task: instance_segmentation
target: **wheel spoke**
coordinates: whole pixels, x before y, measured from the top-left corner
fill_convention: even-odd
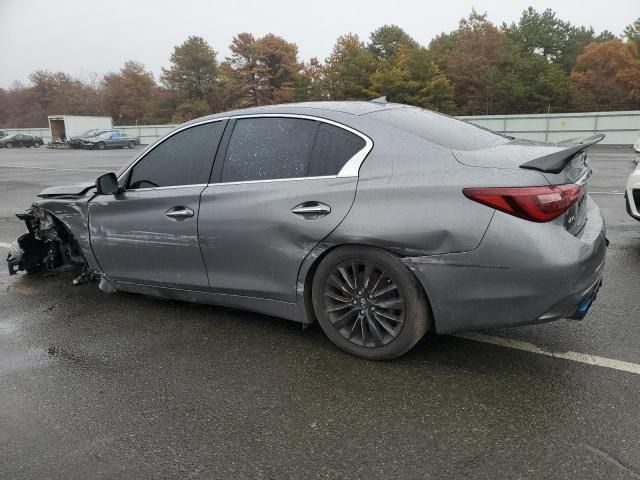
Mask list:
[[[373,297],[371,298],[376,298],[397,289],[397,286],[392,283],[387,286],[376,292],[372,292],[371,296]]]
[[[398,309],[404,305],[404,302],[400,299],[389,299],[391,300],[387,300],[376,302],[372,302],[376,307],[386,309]]]
[[[364,273],[364,280],[363,289],[367,289],[371,280],[371,275],[373,270],[373,266],[369,263],[368,262],[365,266]]]
[[[352,320],[350,319],[350,315],[354,313],[355,309],[350,309],[350,310],[339,317],[338,318],[334,323],[333,321],[333,326],[338,330],[340,330],[349,324]],[[357,321],[353,323],[355,324],[358,321],[356,320]]]
[[[392,321],[396,323],[401,323],[402,321],[403,320],[399,317],[394,316],[378,310],[376,313],[378,315],[382,317]]]
[[[344,309],[347,308],[353,309],[354,307],[351,303],[347,303],[347,304],[336,305],[336,306],[325,309],[327,313],[331,313],[339,311]]]
[[[357,328],[360,321],[360,317],[358,316],[354,322],[347,338],[350,340],[355,335],[358,330]]]
[[[376,320],[378,324],[382,326],[383,329],[387,331],[390,335],[394,336],[394,331],[392,327],[389,325],[387,321],[382,318],[381,317],[377,312],[374,312],[373,315],[374,319]]]
[[[335,293],[331,292],[325,292],[325,296],[326,296],[334,300],[344,303],[351,303],[352,300],[349,298],[343,297]]]
[[[334,274],[329,275],[329,279],[334,285],[335,286],[344,292],[351,296],[353,291],[347,288],[346,289],[345,283],[344,281],[340,281],[340,279]]]
[[[381,280],[385,275],[385,271],[381,271],[379,276],[373,286],[370,290],[372,292],[376,290]]]
[[[366,331],[365,324],[365,316],[361,314],[359,315],[361,331],[362,339],[362,343],[364,347],[366,343],[366,336],[365,329]]]
[[[343,267],[339,267],[338,270],[345,281],[349,287],[353,290],[355,290],[355,288],[354,284],[352,284],[351,280],[350,280],[345,268]]]
[[[374,343],[378,346],[382,345],[384,343],[383,336],[375,321],[373,320],[372,319],[370,315],[367,315],[367,323],[369,327],[370,330],[373,334]]]
[[[359,271],[355,263],[353,261],[350,266],[351,266],[351,270],[353,275],[354,281],[354,290],[356,290],[359,288],[358,285],[358,275]]]

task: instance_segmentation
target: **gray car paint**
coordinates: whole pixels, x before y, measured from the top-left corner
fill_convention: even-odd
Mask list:
[[[203,191],[200,209],[199,230],[202,252],[209,275],[209,286],[214,292],[265,298],[293,302],[297,301],[296,282],[301,263],[311,250],[339,224],[347,214],[355,197],[357,177],[343,178],[319,178],[313,179],[223,184],[212,184]],[[328,215],[313,219],[292,213],[292,208],[307,202],[318,202],[329,206],[332,210]]]
[[[179,288],[207,289],[208,285],[207,275],[198,240],[198,215],[200,195],[204,186],[186,186],[178,188],[129,190],[116,195],[97,196],[89,204],[91,243],[102,270],[114,282],[131,282]],[[179,221],[170,219],[164,214],[176,207],[191,208],[194,212],[194,217]]]
[[[588,200],[588,217],[580,235],[565,230],[562,218],[542,225],[518,219],[471,201],[463,196],[462,187],[547,185],[556,180],[569,180],[585,169],[584,165],[555,176],[518,168],[520,163],[560,147],[512,142],[486,151],[458,152],[367,118],[367,113],[400,106],[353,102],[318,103],[254,108],[210,116],[203,120],[261,113],[313,115],[348,125],[373,139],[375,146],[360,168],[359,177],[322,185],[342,197],[318,197],[326,190],[312,188],[314,180],[226,186],[213,184],[204,189],[198,222],[202,231],[203,271],[209,271],[209,284],[205,289],[195,261],[189,260],[187,280],[171,281],[168,277],[150,278],[157,272],[136,264],[134,272],[125,271],[134,256],[136,231],[140,240],[153,240],[145,248],[158,250],[157,261],[166,261],[179,270],[181,248],[196,248],[192,232],[161,232],[153,222],[142,229],[144,214],[132,211],[125,225],[109,225],[98,218],[106,200],[89,190],[72,197],[45,198],[37,204],[60,218],[77,238],[90,265],[108,264],[117,274],[113,280],[118,289],[178,299],[244,308],[307,323],[314,319],[307,300],[314,269],[327,251],[344,244],[374,245],[396,253],[420,281],[432,305],[436,331],[445,332],[489,326],[522,324],[554,318],[553,306],[573,298],[601,279],[605,247],[605,227],[596,205]],[[336,210],[329,223],[308,227],[319,220],[299,220],[289,211],[296,203],[322,198]],[[245,199],[259,188],[260,208]],[[226,252],[239,263],[239,275],[234,279],[233,261],[226,262]],[[120,232],[115,240],[127,248],[116,248],[109,227]],[[91,241],[88,234],[88,212],[97,216],[91,219]],[[170,254],[161,255],[165,244],[172,243]],[[240,235],[236,251],[232,242],[236,233]],[[157,214],[173,203],[169,202],[157,208]],[[299,265],[297,277],[290,274],[295,265]],[[213,206],[215,198],[225,205]],[[167,197],[159,195],[159,206]]]

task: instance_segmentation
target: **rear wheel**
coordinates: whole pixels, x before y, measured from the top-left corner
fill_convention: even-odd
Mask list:
[[[35,148],[39,148],[41,145],[41,143],[37,141],[35,141],[33,145]]]
[[[314,310],[322,328],[329,338],[341,349],[353,355],[372,360],[383,360],[399,357],[411,349],[426,332],[431,320],[425,296],[415,277],[395,256],[383,250],[367,247],[342,247],[329,253],[319,266],[314,277],[312,292]]]
[[[131,149],[135,148],[135,142],[133,141],[129,141],[127,146],[128,146],[129,149]]]
[[[8,148],[13,148],[13,144],[10,142],[9,142],[5,144],[5,147]]]

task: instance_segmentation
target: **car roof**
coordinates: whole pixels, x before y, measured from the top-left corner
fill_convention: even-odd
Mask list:
[[[319,101],[315,102],[301,102],[253,107],[219,113],[195,119],[185,123],[185,125],[212,119],[245,115],[262,114],[310,114],[317,113],[321,117],[322,111],[349,115],[360,116],[379,111],[397,108],[406,107],[407,105],[383,102],[361,101]]]

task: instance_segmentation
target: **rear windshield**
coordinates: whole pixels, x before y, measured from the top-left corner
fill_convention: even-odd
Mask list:
[[[511,138],[445,115],[414,107],[400,107],[386,110],[382,110],[368,114],[367,117],[415,135],[447,148],[461,150],[472,150],[492,147],[509,142]]]

